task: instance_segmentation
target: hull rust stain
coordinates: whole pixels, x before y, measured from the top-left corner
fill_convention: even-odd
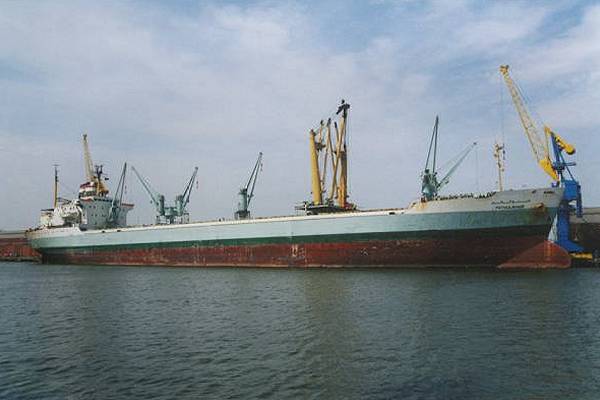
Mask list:
[[[481,266],[507,268],[566,268],[570,266],[570,257],[566,252],[541,236],[502,238],[477,238],[408,240],[325,243],[271,244],[249,245],[222,245],[210,246],[192,245],[181,247],[155,247],[99,249],[68,249],[44,253],[44,262],[57,263],[120,265],[148,265],[204,267],[365,267],[373,266],[384,267],[448,266]]]
[[[8,238],[0,236],[0,261],[36,261],[40,259],[40,254],[32,248],[24,236],[22,237],[18,237]]]

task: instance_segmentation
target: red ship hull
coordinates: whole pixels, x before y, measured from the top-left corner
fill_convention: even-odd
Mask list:
[[[569,268],[571,259],[566,251],[540,236],[527,236],[511,238],[476,237],[464,238],[353,241],[348,242],[275,243],[248,245],[192,245],[163,247],[159,246],[135,248],[73,248],[44,253],[43,262],[54,263],[117,265],[139,265],[209,267],[406,267],[440,266],[453,267],[478,266],[508,268]]]

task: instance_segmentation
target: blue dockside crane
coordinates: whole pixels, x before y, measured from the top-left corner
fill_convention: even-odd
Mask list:
[[[575,148],[569,144],[564,142],[561,138],[547,127],[544,127],[546,134],[550,136],[550,141],[552,145],[554,156],[553,168],[558,174],[559,180],[554,182],[553,186],[557,187],[559,186],[564,188],[563,198],[559,206],[557,215],[556,236],[556,243],[571,253],[579,253],[583,251],[582,247],[571,240],[570,216],[573,210],[577,217],[581,218],[583,214],[583,209],[581,187],[580,183],[575,179],[569,167],[577,164],[574,162],[567,162],[564,158],[563,151],[570,155],[575,154]]]
[[[556,235],[555,242],[570,253],[580,253],[584,249],[571,239],[570,216],[574,211],[578,217],[582,217],[583,211],[581,186],[572,173],[569,167],[576,165],[576,162],[567,162],[563,154],[574,155],[575,147],[568,143],[546,125],[543,128],[543,134],[539,133],[533,120],[526,109],[521,90],[509,75],[509,65],[501,65],[500,70],[509,91],[523,127],[539,166],[552,178],[552,187],[564,187],[564,194],[559,206],[556,221]],[[550,156],[550,144],[554,158],[553,161]]]

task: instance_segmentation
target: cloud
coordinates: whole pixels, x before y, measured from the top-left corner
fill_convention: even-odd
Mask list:
[[[505,49],[518,41],[526,39],[535,34],[548,14],[549,10],[543,8],[530,6],[526,4],[510,3],[496,3],[479,12],[470,12],[466,9],[466,15],[455,17],[462,19],[461,24],[456,27],[456,35],[457,43],[470,53],[475,52],[493,53],[498,52],[499,47]]]
[[[575,77],[583,72],[598,79],[597,71],[600,66],[600,4],[585,9],[580,23],[557,37],[546,41],[535,48],[530,48],[525,58],[526,61],[523,74],[524,78],[536,82],[546,82],[567,76]],[[588,65],[586,69],[582,71],[582,66]]]
[[[300,3],[205,4],[195,7],[140,3],[6,3],[0,12],[0,146],[11,151],[0,158],[0,168],[15,172],[2,180],[1,208],[15,210],[0,223],[9,227],[35,224],[38,209],[48,205],[52,163],[61,163],[61,181],[76,187],[81,179],[80,133],[89,132],[95,161],[104,163],[116,178],[122,162],[128,159],[170,198],[182,188],[194,164],[199,166],[200,191],[194,194],[191,209],[194,218],[224,217],[232,214],[239,184],[246,179],[258,151],[265,152],[264,166],[254,203],[256,215],[288,214],[295,202],[309,198],[306,132],[334,109],[341,97],[352,103],[350,121],[351,195],[362,206],[377,207],[405,205],[419,193],[419,176],[434,116],[441,114],[442,158],[447,160],[475,139],[482,143],[478,158],[469,158],[448,189],[454,191],[490,190],[495,184],[490,147],[500,130],[498,64],[523,59],[515,67],[543,115],[547,116],[582,142],[580,131],[591,131],[600,125],[593,110],[598,91],[589,83],[597,84],[597,7],[578,9],[582,20],[546,37],[546,23],[565,6],[512,2],[487,5],[468,2],[409,2],[401,1],[331,7],[332,3],[310,6]],[[506,109],[506,131],[511,143],[509,179],[515,186],[546,183],[543,174],[536,170],[512,109]],[[130,176],[128,194],[138,205],[132,220],[152,221],[152,210],[140,185]],[[600,192],[589,191],[590,199],[600,200]],[[537,60],[557,60],[554,67]],[[587,148],[599,140],[585,138]],[[592,156],[582,151],[583,162]],[[566,87],[556,85],[568,77]],[[570,59],[561,63],[563,53]]]

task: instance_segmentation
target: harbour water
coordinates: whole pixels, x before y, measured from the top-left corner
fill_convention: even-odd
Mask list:
[[[600,269],[516,272],[460,269],[384,270],[185,269],[181,268],[52,266],[21,263],[0,263],[0,399],[169,399],[226,398],[419,399],[506,399],[523,398],[558,399],[597,399],[600,392]]]

